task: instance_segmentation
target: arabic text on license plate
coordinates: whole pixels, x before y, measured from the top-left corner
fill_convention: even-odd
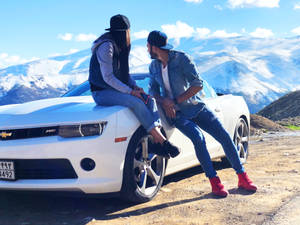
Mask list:
[[[13,180],[15,180],[15,175],[14,162],[10,161],[0,161],[0,179]]]

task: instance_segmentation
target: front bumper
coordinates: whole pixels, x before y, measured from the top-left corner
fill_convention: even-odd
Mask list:
[[[0,189],[13,190],[29,190],[52,191],[81,191],[85,193],[106,193],[117,192],[121,190],[124,161],[129,138],[124,142],[114,143],[114,133],[107,130],[102,136],[71,138],[62,138],[58,136],[46,137],[7,141],[0,142],[0,160],[6,160],[47,159],[65,159],[69,161],[78,178],[66,179],[18,179],[15,181],[8,181],[0,180]],[[84,170],[80,165],[81,159],[88,158],[95,160],[96,165],[94,169],[90,171]]]

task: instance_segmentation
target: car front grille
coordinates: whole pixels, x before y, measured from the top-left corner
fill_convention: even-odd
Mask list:
[[[69,160],[65,159],[5,159],[7,161],[13,161],[15,165],[15,169],[16,179],[73,179],[78,177],[71,164]],[[4,160],[4,159],[0,159],[0,160]]]
[[[30,138],[43,137],[59,135],[58,134],[59,127],[57,126],[53,126],[51,127],[32,128],[22,129],[4,130],[0,130],[0,140],[4,141],[6,140],[10,140],[23,139]]]

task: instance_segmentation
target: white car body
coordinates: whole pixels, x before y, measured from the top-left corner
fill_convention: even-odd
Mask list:
[[[127,148],[131,137],[140,126],[139,122],[131,111],[127,108],[119,106],[108,107],[96,106],[91,96],[78,96],[74,97],[64,97],[40,100],[14,105],[0,106],[0,135],[4,136],[9,130],[31,128],[58,126],[83,123],[88,124],[107,120],[107,124],[101,136],[65,138],[58,136],[41,137],[11,140],[0,140],[0,163],[4,161],[52,159],[68,159],[78,178],[66,179],[18,179],[13,181],[7,180],[0,180],[0,189],[13,190],[68,191],[80,191],[86,193],[103,193],[120,192],[122,185],[124,164]],[[232,137],[235,131],[238,120],[242,117],[249,124],[250,119],[247,105],[242,97],[229,95],[223,95],[203,99],[209,108],[214,111]],[[192,142],[178,130],[165,126],[165,130],[170,141],[181,148],[182,152],[178,157],[169,159],[166,171],[167,175],[198,165],[199,161],[197,160]],[[224,153],[220,144],[209,135],[205,133],[206,140],[211,158],[223,157]],[[80,163],[83,158],[92,158],[96,163],[96,167],[91,171],[83,170]],[[115,138],[126,137],[125,141],[115,143]]]

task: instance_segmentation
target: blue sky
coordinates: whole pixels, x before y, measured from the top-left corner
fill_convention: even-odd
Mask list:
[[[89,48],[92,41],[108,27],[110,16],[117,14],[124,14],[130,19],[132,40],[145,37],[149,31],[156,29],[165,31],[169,37],[178,40],[183,37],[205,38],[216,37],[229,37],[241,35],[268,38],[280,38],[300,35],[300,0],[168,0],[81,0],[12,0],[1,2],[0,13],[0,68],[29,61],[34,59],[45,58],[50,56],[83,50]]]

